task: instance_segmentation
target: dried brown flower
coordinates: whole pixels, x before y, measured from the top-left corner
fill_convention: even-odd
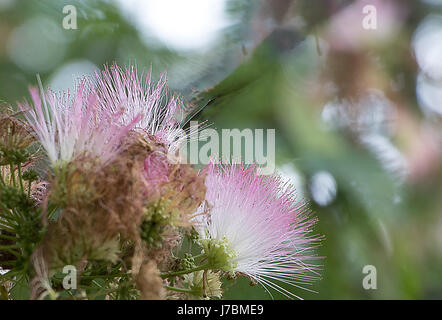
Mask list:
[[[163,280],[161,279],[159,271],[155,262],[151,260],[141,266],[140,271],[136,277],[136,281],[138,289],[140,290],[142,299],[147,300],[155,300],[164,299],[165,295],[165,290],[163,287]]]
[[[11,109],[3,105],[4,106],[0,106],[0,145],[1,149],[11,150],[14,149],[24,149],[30,146],[35,140],[33,136],[32,137],[32,132],[28,125],[17,117],[18,114],[13,112]]]

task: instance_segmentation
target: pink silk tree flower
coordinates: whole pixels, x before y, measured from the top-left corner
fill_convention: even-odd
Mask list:
[[[310,234],[317,219],[311,217],[311,213],[305,206],[305,202],[297,200],[294,188],[281,180],[278,176],[261,176],[257,174],[255,166],[235,165],[224,166],[211,163],[207,168],[206,187],[206,204],[199,208],[193,221],[200,236],[200,242],[208,260],[208,268],[246,275],[254,282],[260,283],[269,292],[268,288],[272,288],[288,297],[299,298],[280,284],[284,284],[308,290],[305,286],[320,278],[318,271],[320,267],[312,262],[318,258],[314,252],[322,237]]]
[[[24,112],[25,117],[33,129],[38,139],[46,152],[52,166],[59,162],[68,162],[81,155],[95,157],[102,163],[109,161],[117,154],[121,145],[121,140],[135,125],[139,118],[135,116],[132,120],[124,126],[120,125],[121,112],[113,114],[109,112],[104,112],[97,108],[97,97],[92,93],[85,91],[85,81],[81,81],[77,87],[74,97],[70,98],[69,94],[58,95],[50,90],[44,92],[40,82],[40,91],[34,87],[29,88],[33,104],[33,108],[27,103],[19,104],[19,109]]]
[[[105,66],[104,71],[95,73],[95,77],[91,79],[89,83],[91,90],[95,91],[98,97],[98,103],[101,109],[111,112],[116,113],[123,109],[123,114],[120,119],[123,125],[131,123],[136,116],[140,114],[142,119],[137,123],[137,128],[143,130],[147,136],[152,137],[168,146],[169,150],[174,152],[179,148],[182,142],[186,139],[186,135],[180,127],[180,121],[178,118],[182,109],[181,102],[175,97],[168,97],[167,92],[167,82],[166,75],[163,73],[157,83],[153,83],[151,76],[151,71],[147,74],[142,73],[139,75],[136,67],[132,66],[126,67],[124,70],[114,64],[111,68]]]

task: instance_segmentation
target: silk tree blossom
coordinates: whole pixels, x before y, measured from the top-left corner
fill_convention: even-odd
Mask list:
[[[259,176],[254,166],[235,165],[227,166],[209,164],[206,181],[207,190],[206,195],[207,205],[199,207],[195,220],[201,243],[211,268],[245,275],[264,286],[267,291],[269,287],[280,292],[286,296],[300,298],[281,285],[282,283],[302,288],[320,277],[318,273],[319,266],[311,263],[316,259],[314,249],[322,238],[311,234],[315,221],[303,202],[297,200],[294,188],[284,182],[277,176]],[[203,214],[208,210],[210,214]]]
[[[156,84],[152,81],[151,70],[146,75],[143,71],[139,76],[137,69],[133,66],[128,67],[124,70],[115,65],[109,67],[105,66],[104,71],[95,73],[95,77],[89,81],[91,89],[95,91],[98,97],[98,102],[101,109],[115,113],[119,113],[122,108],[125,111],[120,119],[123,125],[128,125],[141,113],[141,120],[137,123],[137,127],[145,132],[148,136],[153,137],[168,146],[170,152],[174,152],[178,150],[181,145],[188,137],[181,128],[181,122],[178,118],[182,112],[182,105],[178,98],[173,96],[169,98],[167,92],[167,80],[165,72],[161,75],[159,80]]]
[[[24,112],[25,117],[31,126],[44,149],[52,165],[58,162],[68,162],[81,155],[96,157],[101,163],[105,163],[113,158],[119,150],[121,140],[135,125],[140,118],[136,116],[125,125],[121,126],[119,119],[123,113],[104,112],[97,108],[97,97],[92,93],[85,91],[85,81],[80,81],[72,100],[68,94],[58,95],[50,90],[44,92],[40,83],[40,95],[38,89],[34,87],[29,88],[33,104],[33,108],[27,103],[19,104],[19,108]]]

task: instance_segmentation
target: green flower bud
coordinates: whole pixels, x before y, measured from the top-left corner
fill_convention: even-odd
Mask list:
[[[0,196],[0,197],[3,203],[7,208],[12,210],[13,209],[17,208],[23,210],[25,210],[30,207],[34,205],[30,202],[27,196],[16,188],[11,186],[6,186],[2,188],[1,187]]]
[[[185,253],[185,257],[180,260],[180,269],[182,270],[186,270],[195,268],[196,266],[194,257],[190,254],[189,253]]]
[[[32,182],[37,180],[38,178],[38,174],[35,170],[31,169],[30,169],[26,171],[25,171],[22,176],[23,180],[26,181]]]
[[[10,165],[8,164],[18,165],[23,163],[29,160],[30,156],[29,152],[25,149],[21,148],[17,149],[2,148],[2,150],[0,158],[1,160],[0,165]]]
[[[234,261],[236,254],[233,249],[231,249],[225,236],[222,240],[214,239],[207,239],[199,240],[202,246],[208,260],[208,263],[212,269],[222,270],[227,272],[234,273],[234,269],[237,267],[237,263]]]

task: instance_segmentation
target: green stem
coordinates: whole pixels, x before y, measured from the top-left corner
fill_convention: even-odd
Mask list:
[[[190,289],[189,289],[173,287],[169,286],[164,286],[165,289],[177,292],[184,293],[191,293],[194,291]]]
[[[24,193],[24,190],[22,178],[21,168],[21,164],[19,162],[18,167],[18,173],[20,188],[23,193]]]
[[[192,257],[196,260],[205,256],[205,253],[204,252],[195,256]]]
[[[174,272],[172,272],[161,274],[161,278],[164,279],[168,278],[182,275],[195,272],[198,271],[208,269],[210,269],[210,267],[209,263],[207,263],[200,266],[193,268],[185,270]]]
[[[91,300],[92,300],[99,296],[105,295],[109,295],[111,293],[116,292],[120,289],[118,288],[114,289],[104,289],[100,290],[97,292],[93,294],[88,295],[88,299]],[[96,289],[96,287],[95,287],[91,287],[89,288]]]
[[[0,181],[5,187],[6,185],[6,184],[1,173],[0,174]]]
[[[86,279],[84,280],[93,279],[98,279],[98,278],[102,279],[113,278],[122,277],[126,275],[127,274],[114,274],[116,275],[111,274],[109,275],[96,275],[80,276],[81,279]]]
[[[16,183],[15,175],[13,167],[13,164],[10,164],[10,173],[14,188],[15,187],[17,186]]]

